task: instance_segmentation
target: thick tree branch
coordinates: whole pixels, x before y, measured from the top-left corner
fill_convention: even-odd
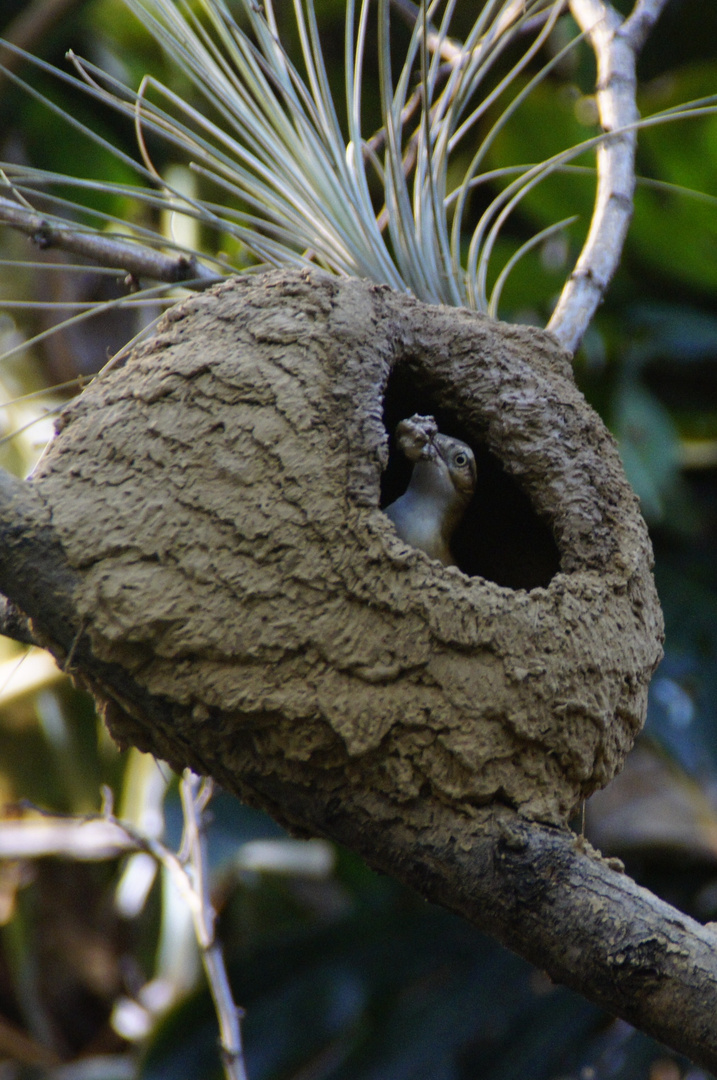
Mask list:
[[[565,286],[547,327],[567,351],[575,352],[619,264],[623,246],[632,214],[635,173],[636,123],[639,117],[635,100],[637,54],[667,0],[639,0],[625,24],[611,5],[601,0],[571,0],[570,9],[581,29],[586,32],[597,61],[597,103],[601,127],[609,135],[597,150],[598,185],[591,226],[582,251],[569,280]]]
[[[717,1002],[717,934],[651,894],[568,832],[525,822],[497,809],[487,836],[445,813],[444,842],[440,847],[422,839],[407,852],[402,841],[403,824],[376,829],[372,836],[362,835],[349,808],[334,806],[327,815],[327,833],[358,851],[374,867],[401,879],[427,898],[457,912],[562,983],[707,1068],[717,1070],[717,1037],[712,1020]],[[291,795],[296,813],[312,796],[297,788]]]
[[[568,832],[527,823],[506,809],[496,808],[471,821],[436,801],[431,832],[416,843],[410,811],[367,828],[365,814],[348,799],[338,802],[302,784],[292,788],[268,773],[241,776],[243,790],[252,789],[309,832],[334,838],[357,850],[372,866],[395,876],[427,897],[460,913],[565,984],[712,1070],[717,1068],[717,1032],[712,1021],[717,1002],[717,936],[647,892],[590,851]],[[69,659],[69,667],[136,717],[139,728],[160,724],[171,739],[172,706],[138,686],[125,669],[95,658],[73,608],[76,576],[54,534],[46,507],[32,485],[0,475],[0,588],[32,618],[35,630]],[[193,760],[191,746],[175,746],[174,762]],[[218,778],[231,787],[229,771]]]

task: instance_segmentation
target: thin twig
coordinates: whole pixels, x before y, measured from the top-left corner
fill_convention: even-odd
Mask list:
[[[23,8],[5,29],[4,38],[11,44],[28,52],[32,52],[53,26],[59,23],[61,19],[66,18],[71,9],[78,4],[78,0],[34,0]],[[23,62],[21,53],[3,50],[0,44],[0,58],[4,69],[12,71],[18,70]],[[6,76],[4,70],[0,68],[0,87]]]
[[[420,107],[422,100],[422,90],[420,86],[409,97],[400,114],[400,122],[402,126],[406,125]],[[376,131],[365,143],[364,152],[377,154],[385,147],[387,135],[385,126]],[[439,86],[448,76],[454,68],[454,63],[445,63],[439,67],[436,77],[436,82]],[[417,136],[413,135],[413,141],[417,141]]]
[[[422,36],[423,46],[431,55],[437,51],[444,61],[435,74],[435,86],[440,86],[460,64],[466,61],[466,51],[460,42],[439,35],[429,22],[426,33]],[[420,136],[426,123],[441,109],[445,109],[445,103],[433,103],[425,120],[421,118],[416,128],[407,141],[403,153],[402,165],[404,177],[408,178],[416,163]],[[405,103],[400,114],[400,125],[401,131],[425,102],[424,85],[422,81]],[[408,25],[413,27],[419,18],[421,9],[410,0],[391,0],[392,5]],[[387,130],[384,125],[364,144],[364,154],[368,157],[379,154],[386,144]],[[521,22],[521,34],[538,32],[551,16],[551,8]],[[501,32],[505,32],[511,24],[519,18],[523,5],[519,0],[505,10],[500,20]],[[388,224],[388,211],[385,204],[377,215],[379,229],[384,232]],[[567,0],[563,4],[567,9]]]
[[[211,902],[203,815],[212,792],[212,781],[200,777],[186,768],[179,786],[184,815],[184,830],[179,852],[175,854],[160,841],[141,832],[112,814],[111,793],[105,792],[103,803],[103,819],[119,828],[138,849],[148,852],[165,868],[190,910],[209,988],[218,1016],[223,1065],[227,1080],[248,1080],[245,1066],[240,1025],[241,1012],[234,1003],[221,947],[215,933],[215,912]]]
[[[426,44],[428,51],[432,53],[438,48],[440,55],[453,66],[464,56],[465,52],[460,42],[447,38],[441,38],[429,22]],[[411,0],[391,0],[391,5],[412,28],[419,19],[420,7]],[[524,19],[521,25],[521,34],[532,34],[541,28],[550,16],[550,12],[548,8],[528,19]],[[506,26],[516,20],[522,13],[525,0],[514,0],[514,3],[507,8],[502,17],[502,22]],[[563,4],[567,8],[568,0]],[[645,0],[649,4],[651,0]]]
[[[221,281],[223,277],[210,270],[193,256],[183,254],[170,256],[135,242],[129,242],[90,230],[35,212],[10,199],[0,196],[0,220],[30,236],[33,242],[42,249],[57,248],[91,259],[106,267],[113,267],[136,278],[147,278],[170,283],[178,283],[190,280],[199,281],[205,286]]]
[[[98,861],[115,858],[122,854],[140,849],[140,843],[130,836],[126,828],[106,814],[103,818],[70,818],[47,815],[37,818],[6,819],[0,822],[0,859],[17,860],[56,856],[84,861]]]
[[[464,51],[460,43],[445,37],[441,38],[430,23],[427,25],[426,46],[429,52],[434,53],[438,47],[439,54],[453,66],[464,56]],[[391,0],[391,5],[402,17],[407,24],[412,28],[420,18],[421,8],[410,0]]]
[[[204,824],[204,812],[212,791],[212,781],[199,777],[189,769],[185,769],[180,787],[184,816],[185,845],[188,851],[187,872],[192,880],[193,891],[197,901],[191,908],[198,942],[208,983],[219,1021],[222,1056],[227,1080],[247,1080],[242,1044],[239,1011],[233,1000],[221,947],[215,935],[215,915],[209,891],[208,865]]]
[[[640,52],[652,28],[666,5],[667,0],[636,0],[633,11],[625,21],[620,32],[621,36],[627,39],[637,56]]]
[[[184,815],[184,833],[179,853],[173,852],[159,840],[115,817],[111,789],[103,787],[101,815],[78,818],[52,816],[38,820],[0,822],[0,858],[9,859],[33,858],[57,854],[85,860],[111,859],[129,851],[146,851],[165,868],[190,910],[208,984],[218,1017],[222,1058],[226,1080],[248,1080],[244,1059],[240,1022],[243,1012],[234,1004],[221,946],[215,934],[216,915],[211,901],[204,815],[213,790],[212,781],[185,769],[180,786],[180,792]]]

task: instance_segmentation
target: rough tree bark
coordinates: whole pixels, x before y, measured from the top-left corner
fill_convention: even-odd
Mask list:
[[[661,653],[662,622],[652,579],[650,542],[609,433],[575,389],[568,358],[544,331],[499,325],[467,311],[430,307],[373,285],[311,273],[281,272],[229,282],[181,305],[123,368],[99,379],[65,414],[60,433],[30,484],[4,478],[0,486],[1,590],[32,619],[33,630],[95,695],[116,738],[207,774],[298,832],[336,837],[382,869],[464,915],[587,996],[713,1069],[717,1067],[715,935],[652,896],[577,841],[564,824],[574,806],[617,771],[644,717],[647,684]],[[396,420],[416,410],[435,413],[443,430],[472,443],[483,485],[456,545],[460,568],[446,568],[400,542],[379,506],[392,498],[402,482],[386,436]]]

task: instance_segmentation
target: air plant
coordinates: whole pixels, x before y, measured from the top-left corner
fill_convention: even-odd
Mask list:
[[[136,127],[138,154],[132,158],[9,72],[10,78],[124,163],[137,177],[136,185],[105,181],[102,189],[153,212],[164,210],[217,233],[219,250],[229,242],[240,259],[210,253],[196,243],[183,244],[156,225],[132,223],[87,207],[82,197],[97,183],[11,163],[1,165],[0,218],[26,231],[45,246],[60,246],[132,275],[133,293],[75,313],[70,321],[85,319],[107,306],[155,304],[157,297],[176,298],[176,284],[198,289],[236,271],[274,266],[321,265],[335,274],[367,277],[430,302],[472,307],[496,316],[505,280],[519,257],[576,220],[573,214],[536,234],[509,257],[489,288],[489,271],[497,239],[509,217],[535,185],[595,147],[606,161],[599,180],[598,202],[605,212],[616,181],[628,203],[632,193],[630,176],[637,126],[709,112],[713,102],[703,100],[640,122],[631,97],[603,88],[602,119],[606,130],[541,162],[486,172],[484,167],[492,142],[529,94],[586,34],[607,67],[614,66],[615,12],[597,0],[574,0],[572,11],[584,28],[533,73],[532,69],[567,6],[563,0],[486,0],[463,43],[448,36],[457,1],[395,4],[412,24],[402,64],[397,67],[392,45],[391,0],[378,0],[376,42],[381,128],[369,136],[361,118],[369,64],[369,0],[348,0],[345,19],[344,100],[341,108],[332,95],[312,0],[293,0],[300,55],[294,61],[281,41],[273,5],[240,0],[240,20],[223,0],[124,0],[194,89],[198,106],[149,75],[135,92],[91,63],[69,53],[75,74],[57,71],[36,59],[34,65],[127,117]],[[147,145],[159,137],[214,197],[192,194],[158,173]],[[489,182],[502,187],[469,225],[473,192]],[[616,223],[613,264],[600,275],[611,277],[629,216],[629,207]],[[574,349],[584,327],[563,332],[564,344]],[[565,294],[550,325],[560,337]],[[637,4],[653,22],[661,3]],[[500,105],[502,111],[482,135],[477,134]],[[73,200],[59,193],[74,188]]]

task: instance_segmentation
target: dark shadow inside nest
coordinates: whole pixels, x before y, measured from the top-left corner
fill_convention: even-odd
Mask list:
[[[416,413],[435,416],[440,432],[467,442],[476,456],[478,478],[475,494],[453,538],[452,549],[459,568],[469,576],[478,576],[514,590],[547,586],[560,567],[560,555],[549,524],[538,516],[528,496],[488,448],[469,434],[457,415],[439,404],[429,385],[420,385],[414,369],[399,365],[390,374],[384,398],[383,421],[390,438],[389,462],[381,478],[380,508],[387,506],[405,491],[409,481],[412,467],[395,445],[394,433],[398,422]]]

